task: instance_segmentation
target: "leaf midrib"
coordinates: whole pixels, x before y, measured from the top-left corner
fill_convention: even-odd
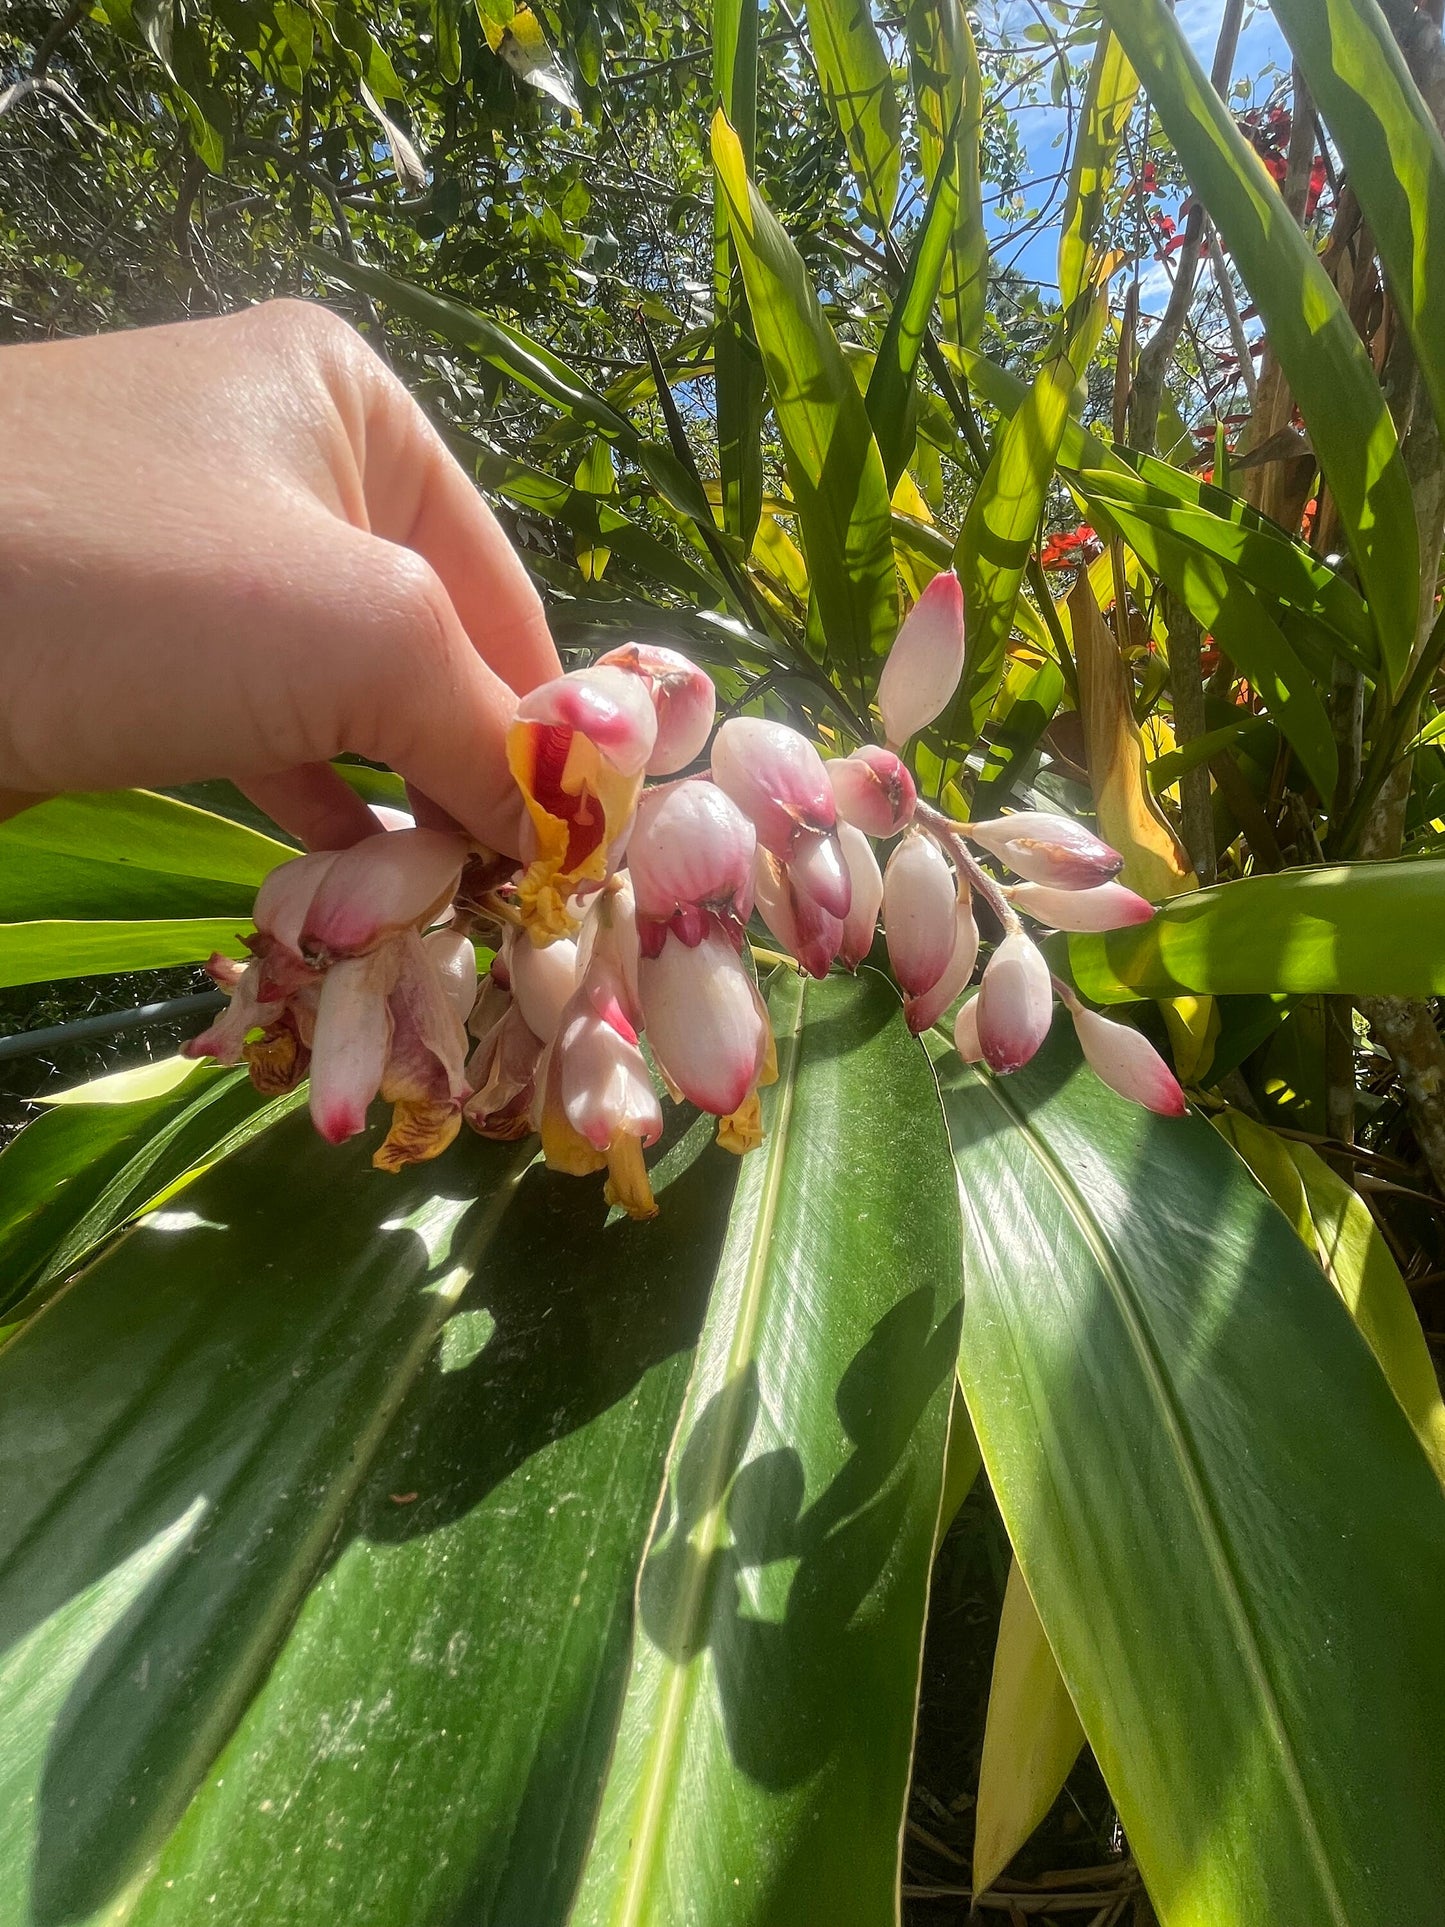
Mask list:
[[[1349,1927],[1349,1918],[1318,1829],[1292,1737],[1289,1732],[1208,1483],[1131,1284],[1126,1267],[1101,1225],[1097,1224],[1068,1172],[1015,1101],[1001,1089],[995,1077],[974,1076],[1019,1131],[1078,1229],[1108,1287],[1163,1422],[1164,1434],[1175,1457],[1205,1553],[1215,1576],[1236,1635],[1236,1643],[1270,1732],[1274,1735],[1282,1770],[1331,1919],[1340,1927]]]
[[[801,1047],[799,1040],[808,986],[801,977],[790,1030],[780,1039],[778,1084],[756,1214],[750,1236],[734,1334],[727,1355],[722,1388],[731,1384],[751,1356],[766,1290],[769,1252],[786,1159]],[[658,1836],[668,1798],[675,1786],[674,1755],[698,1675],[700,1651],[691,1660],[668,1663],[662,1707],[641,1777],[641,1794],[628,1847],[628,1876],[614,1920],[616,1927],[637,1927],[652,1875]],[[726,1465],[732,1462],[733,1432],[719,1428],[703,1487],[711,1501],[698,1526],[692,1575],[672,1619],[683,1635],[673,1649],[693,1652],[692,1636],[709,1589],[711,1559],[720,1541]],[[679,1438],[691,1413],[685,1410]]]

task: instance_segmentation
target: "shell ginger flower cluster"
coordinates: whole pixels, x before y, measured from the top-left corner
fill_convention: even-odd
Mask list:
[[[188,1053],[246,1065],[258,1089],[280,1094],[310,1075],[310,1112],[321,1135],[337,1143],[363,1130],[375,1098],[391,1104],[391,1126],[373,1161],[385,1171],[438,1155],[465,1124],[494,1140],[538,1135],[547,1165],[573,1174],[607,1171],[606,1197],[639,1219],[656,1212],[644,1154],[663,1132],[662,1091],[718,1118],[718,1142],[740,1155],[762,1142],[760,1091],[777,1073],[769,1016],[755,980],[747,927],[755,914],[803,972],[853,971],[873,947],[881,910],[890,965],[915,1033],[936,1026],[969,986],[980,954],[979,905],[993,946],[976,996],[958,1011],[953,1036],[962,1057],[1006,1075],[1035,1055],[1062,1000],[1096,1074],[1122,1094],[1166,1115],[1184,1110],[1179,1084],[1140,1033],[1089,1010],[1053,975],[1019,915],[1061,931],[1099,931],[1148,918],[1151,907],[1117,881],[1121,857],[1071,818],[1037,811],[960,824],[922,802],[902,751],[952,700],[965,658],[962,598],[955,576],[937,576],[906,619],[883,671],[878,698],[885,741],[825,762],[812,742],[783,723],[742,715],[716,725],[714,686],[703,671],[669,650],[632,644],[533,691],[518,706],[507,757],[526,809],[526,845],[519,865],[480,852],[461,834],[407,827],[281,865],[261,886],[245,965],[217,955],[209,967],[231,1000]],[[493,951],[479,987],[474,938]],[[874,841],[893,846],[881,867]]]

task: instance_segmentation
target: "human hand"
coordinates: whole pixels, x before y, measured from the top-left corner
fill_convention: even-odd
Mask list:
[[[505,761],[504,736],[517,697],[560,671],[540,603],[497,522],[402,385],[349,326],[319,307],[283,300],[220,319],[0,350],[0,817],[51,792],[232,778],[281,825],[313,847],[341,847],[377,825],[327,760],[344,750],[387,763],[477,838],[515,854],[521,807]]]

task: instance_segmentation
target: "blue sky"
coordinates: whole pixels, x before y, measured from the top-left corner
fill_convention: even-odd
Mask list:
[[[1027,278],[1049,288],[1056,282],[1058,223],[1052,217],[1034,233],[1011,242],[1012,224],[1000,220],[995,210],[985,209],[997,261],[1003,265],[1012,261]],[[1270,12],[1256,0],[1248,12],[1235,64],[1235,78],[1249,77],[1267,93],[1278,70],[1288,71],[1289,51]],[[1060,164],[1066,119],[1063,109],[1053,107],[1046,98],[1040,105],[1020,107],[1017,116],[1028,157],[1026,178],[1050,175]],[[1177,17],[1203,66],[1210,65],[1223,9],[1222,0],[1178,0]],[[979,22],[985,42],[997,45],[1005,33],[1022,31],[1040,16],[1029,0],[983,0]],[[1144,314],[1157,312],[1167,297],[1168,277],[1161,265],[1143,275],[1141,285]],[[1043,192],[1024,196],[1030,208],[1039,206]],[[1163,211],[1173,212],[1166,202]]]

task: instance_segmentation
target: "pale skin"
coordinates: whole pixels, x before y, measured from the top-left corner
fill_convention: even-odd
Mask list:
[[[482,843],[516,854],[520,808],[505,760],[504,735],[518,697],[560,671],[541,605],[495,518],[402,385],[350,327],[317,306],[282,300],[228,317],[3,350],[0,363],[0,817],[60,792],[231,778],[284,828],[313,848],[342,847],[378,825],[327,762],[345,750],[390,765],[409,781],[421,821],[455,821]]]

